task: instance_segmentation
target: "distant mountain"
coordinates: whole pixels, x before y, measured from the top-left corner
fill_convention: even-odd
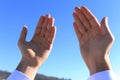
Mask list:
[[[62,79],[54,77],[49,77],[41,74],[37,74],[34,80],[72,80],[70,79],[66,79],[62,78]],[[1,71],[0,69],[0,80],[6,80],[11,73],[6,71]]]

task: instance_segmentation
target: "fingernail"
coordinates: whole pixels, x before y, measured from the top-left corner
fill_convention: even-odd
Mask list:
[[[108,17],[105,17],[106,21],[107,23],[108,21]]]
[[[27,28],[27,25],[22,26],[26,28]]]
[[[75,6],[75,11],[79,10],[81,8],[77,6],[76,8]]]
[[[85,8],[85,6],[81,6],[81,8]]]
[[[55,21],[55,18],[52,17],[51,20]]]
[[[47,14],[46,17],[50,17],[50,14]]]

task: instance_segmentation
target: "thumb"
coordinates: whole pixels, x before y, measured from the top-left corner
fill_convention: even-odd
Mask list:
[[[108,24],[108,18],[106,17],[104,17],[101,22],[101,28],[103,32],[103,33],[107,33],[111,31],[110,30]]]
[[[26,40],[27,30],[27,26],[23,26],[23,28],[21,32],[19,40],[21,41],[25,41]]]

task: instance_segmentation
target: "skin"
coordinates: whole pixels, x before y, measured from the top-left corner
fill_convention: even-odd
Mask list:
[[[109,57],[109,52],[114,40],[113,36],[111,32],[107,23],[107,19],[105,16],[102,20],[101,23],[98,22],[96,18],[87,8],[83,6],[84,7],[76,7],[74,12],[73,14],[74,20],[75,18],[74,27],[79,43],[81,52],[81,54],[89,70],[91,75],[98,72],[112,69],[110,64]],[[22,54],[22,59],[16,69],[25,74],[29,79],[33,80],[35,76],[37,71],[42,64],[48,57],[52,48],[56,32],[56,28],[54,25],[54,18],[51,18],[51,16],[49,14],[45,16],[41,16],[40,20],[39,20],[34,34],[32,39],[28,43],[26,40],[27,32],[27,28],[25,25],[23,28],[20,37],[18,41],[18,45]]]
[[[109,58],[109,52],[112,45],[114,41],[114,38],[109,28],[107,21],[107,17],[104,17],[101,22],[101,23],[98,22],[96,17],[90,12],[90,10],[83,6],[81,7],[76,7],[74,12],[73,15],[75,21],[74,22],[74,29],[76,33],[78,40],[80,48],[81,54],[89,70],[90,74],[91,75],[98,72],[106,70],[110,70],[111,68],[111,66]]]
[[[51,18],[51,17],[49,14],[45,16],[41,16],[40,20],[39,20],[37,25],[36,28],[35,32],[32,39],[30,40],[32,41],[27,42],[26,39],[27,31],[27,27],[25,26],[23,27],[18,43],[18,45],[22,54],[22,59],[20,63],[17,68],[17,70],[18,70],[23,73],[27,76],[32,80],[33,80],[37,71],[42,64],[47,58],[49,56],[50,52],[51,51],[55,36],[56,32],[56,27],[54,25],[54,18]]]

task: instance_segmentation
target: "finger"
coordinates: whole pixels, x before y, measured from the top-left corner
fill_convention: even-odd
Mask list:
[[[45,19],[45,17],[43,16],[41,16],[38,22],[35,32],[35,34],[39,34],[42,28],[42,25]]]
[[[81,11],[82,10],[78,7],[76,7],[75,10],[78,16],[78,17],[86,28],[88,31],[91,27],[89,21],[87,19]]]
[[[49,42],[52,43],[53,43],[55,38],[56,32],[56,27],[54,26],[52,27],[51,28],[51,33],[49,37]]]
[[[74,11],[73,15],[75,20],[76,25],[77,24],[80,31],[82,33],[86,32],[86,30],[87,30],[79,19],[76,13]]]
[[[78,27],[77,25],[74,21],[74,25],[73,23],[74,27],[74,29],[79,40],[81,39],[82,35],[79,29],[79,25]]]
[[[54,22],[54,18],[50,18],[49,21],[48,25],[47,26],[47,30],[45,36],[46,39],[49,38],[51,31],[51,27],[53,26]]]
[[[92,13],[91,11],[90,13],[90,10],[83,6],[82,8],[81,6],[81,10],[86,17],[90,23],[92,28],[99,27],[100,25],[97,20],[96,18]]]
[[[50,14],[46,15],[44,22],[43,22],[40,34],[41,37],[44,37],[46,32],[47,26],[49,21],[50,15],[48,15]]]
[[[26,40],[27,30],[27,26],[23,26],[23,28],[20,35],[19,41],[25,41]]]
[[[104,34],[107,33],[111,32],[108,25],[108,18],[106,17],[104,17],[101,22],[101,28]]]

